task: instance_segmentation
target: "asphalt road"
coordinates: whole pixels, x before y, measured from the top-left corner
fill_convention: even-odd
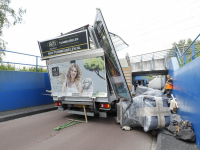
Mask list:
[[[0,123],[0,150],[150,150],[153,138],[150,133],[145,133],[142,128],[137,128],[133,130],[129,131],[125,131],[121,130],[120,125],[116,123],[115,119],[113,114],[109,114],[108,118],[90,117],[88,119],[88,123],[83,123],[79,124],[63,129],[59,131],[54,131],[53,129],[67,122],[66,118],[70,118],[73,119],[81,116],[75,115],[67,114],[67,112],[61,112],[57,111],[53,111],[35,115]]]

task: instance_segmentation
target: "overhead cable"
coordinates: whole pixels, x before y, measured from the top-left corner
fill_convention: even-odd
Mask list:
[[[133,31],[139,30],[143,29],[152,25],[154,25],[167,19],[162,19],[164,20],[161,20],[157,22],[155,22],[149,25],[142,27],[138,29],[134,29]],[[160,15],[160,16],[154,18],[144,22],[139,25],[137,25],[134,27],[141,26],[142,24],[146,24],[146,23],[160,17],[164,15]],[[123,32],[129,32],[131,31],[129,30],[134,28],[133,27],[129,28],[119,32],[121,34],[126,34]],[[198,1],[200,0],[198,0],[196,1],[195,1],[186,5],[180,8],[185,8],[183,7],[188,6]],[[199,5],[198,7],[196,7],[189,10],[194,10],[200,7]],[[180,10],[178,14],[175,15],[181,14],[179,13],[183,14]],[[167,10],[166,12],[168,12]]]
[[[141,36],[148,34],[152,32],[157,31],[161,29],[166,28],[175,24],[182,22],[186,20],[192,19],[198,16],[200,16],[200,15],[196,15],[196,16],[189,17],[189,18],[178,21],[174,23],[170,24],[166,26],[161,27],[157,29],[153,30],[150,31],[142,34],[137,35],[133,35],[136,36],[137,39],[140,35]],[[131,37],[130,39],[132,39]],[[133,38],[134,38],[134,37],[133,36]]]
[[[167,35],[157,37],[144,41],[134,44],[130,44],[130,46],[133,45],[141,44],[142,43],[153,40],[159,38],[163,37],[177,33],[183,31],[189,30],[193,28],[199,27],[200,25],[196,25],[198,26],[195,26],[181,30],[179,30],[179,31],[168,34],[165,34]]]

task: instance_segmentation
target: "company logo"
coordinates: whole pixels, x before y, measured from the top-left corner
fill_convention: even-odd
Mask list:
[[[54,40],[55,41],[51,41],[47,43],[47,46],[50,47],[54,47],[58,45],[58,42]]]

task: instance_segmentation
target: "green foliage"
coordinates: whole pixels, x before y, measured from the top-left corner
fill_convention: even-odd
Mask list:
[[[181,52],[182,53],[181,49],[180,49],[180,47],[184,47],[187,48],[190,44],[191,46],[192,41],[193,42],[192,39],[188,38],[187,41],[188,42],[184,42],[187,40],[180,40],[178,44],[174,42],[173,44],[172,44],[174,49],[175,45],[177,45],[179,48],[179,49]],[[196,46],[195,45],[196,49],[195,50],[196,52],[200,51],[200,40],[196,40],[194,43]],[[190,54],[192,57],[191,53],[192,55],[192,51],[190,49],[188,53],[187,51],[187,55]],[[195,59],[196,58],[200,56],[200,53],[199,53],[195,55]],[[184,63],[184,58],[182,57],[180,61],[182,62],[180,63]],[[190,58],[186,63],[186,64],[192,61],[192,58]],[[179,62],[180,67],[184,66],[184,64],[181,65]],[[173,48],[172,52],[174,50]]]
[[[5,53],[2,51],[0,51],[0,61],[2,61],[4,56],[5,56]],[[5,42],[1,42],[1,38],[0,41],[0,49],[4,49],[5,47]]]
[[[38,70],[38,72],[48,72],[47,69],[42,68],[44,67],[39,67]]]
[[[181,39],[177,44],[176,42],[172,43],[173,47],[171,48],[175,48],[175,45],[179,46],[177,47],[182,47],[186,46],[187,47],[188,46],[193,42],[192,39],[188,38],[187,41],[187,43],[185,39]],[[197,40],[193,43],[196,44],[200,44],[200,40]]]
[[[0,70],[11,70],[15,71],[16,69],[15,65],[9,64],[10,63],[6,64],[2,64],[4,63],[0,64]]]
[[[180,51],[181,49],[180,48],[185,47],[187,47],[193,42],[192,39],[188,38],[187,40],[183,39],[179,40],[179,42],[178,43],[174,42],[172,44],[172,49],[170,53],[172,53],[174,50],[175,46],[179,47],[179,49]],[[200,44],[200,40],[197,40],[193,43],[196,44]]]
[[[18,71],[25,71],[32,72],[36,72],[36,67],[23,67],[22,69],[20,68],[19,67]],[[48,72],[47,69],[42,68],[44,67],[39,67],[38,70],[38,72]]]
[[[187,45],[189,45],[193,42],[192,39],[188,38],[187,41]]]
[[[84,59],[84,63],[83,61],[84,65],[84,67],[89,70],[92,71],[94,71],[100,78],[104,79],[104,77],[102,77],[99,73],[99,71],[104,71],[104,62],[102,58],[103,57],[96,57],[98,58],[94,58]]]
[[[200,53],[199,53],[195,55],[195,59],[196,58],[200,56]],[[192,58],[190,58],[186,63],[186,64],[192,61]],[[200,51],[200,46],[199,46],[196,51],[196,52]],[[189,53],[192,54],[192,51]],[[183,63],[183,58],[182,61]],[[181,66],[183,66],[182,64]]]
[[[0,49],[6,49],[6,44],[7,44],[1,37],[3,33],[3,29],[4,27],[9,28],[10,26],[14,26],[14,25],[22,23],[23,19],[22,20],[22,15],[26,13],[26,10],[24,10],[21,8],[19,8],[17,12],[13,9],[9,7],[9,6],[11,2],[11,0],[0,0]],[[4,54],[5,56],[5,53],[4,52],[0,52],[0,59],[1,61]]]
[[[0,70],[4,70],[19,71],[23,71],[36,72],[36,67],[30,67],[16,68],[15,65],[7,63],[8,64],[5,64],[1,63],[0,66]],[[45,70],[43,67],[38,67],[38,72],[48,72],[46,68]]]
[[[182,41],[181,39],[177,45],[179,46],[177,47],[181,46],[184,46],[186,44],[186,40],[182,39]]]
[[[84,65],[84,67],[89,70],[92,71],[98,70],[99,72],[99,70],[103,71],[104,69],[104,62],[102,58],[100,57],[96,58],[94,58],[84,59],[84,63],[83,61]]]

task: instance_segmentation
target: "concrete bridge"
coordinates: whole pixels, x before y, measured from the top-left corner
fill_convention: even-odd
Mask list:
[[[132,76],[145,75],[167,75],[168,73],[168,65],[170,58],[173,55],[170,49],[169,50],[159,51],[151,53],[149,53],[141,55],[134,56],[130,57],[130,59],[132,70]]]

